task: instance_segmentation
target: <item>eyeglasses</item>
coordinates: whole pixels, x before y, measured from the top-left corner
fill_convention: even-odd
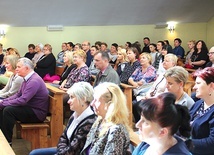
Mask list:
[[[206,54],[209,55],[207,56],[212,55],[214,54],[214,52],[210,52]]]

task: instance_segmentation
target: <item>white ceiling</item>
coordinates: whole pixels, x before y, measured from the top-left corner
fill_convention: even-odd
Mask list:
[[[164,23],[170,21],[175,21],[181,23],[208,22],[214,15],[214,0],[22,0],[18,1],[14,0],[0,0],[0,24],[6,24],[12,26],[42,26],[53,25],[74,26],[78,26],[82,25],[87,26],[118,25],[138,25],[142,24],[144,25],[151,24]]]

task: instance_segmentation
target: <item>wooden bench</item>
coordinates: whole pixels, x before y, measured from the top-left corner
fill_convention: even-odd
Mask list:
[[[32,150],[37,148],[52,147],[57,145],[59,138],[61,135],[63,131],[63,102],[62,104],[64,91],[60,90],[59,89],[54,87],[49,84],[46,84],[46,86],[51,93],[51,95],[49,95],[49,112],[50,116],[48,116],[46,120],[42,123],[21,123],[19,122],[15,125],[17,125],[17,131],[20,131],[21,135],[22,138],[27,140],[31,142],[31,148]]]
[[[55,73],[57,75],[61,76],[64,71],[64,67],[62,66],[56,66]]]
[[[4,135],[0,129],[0,154],[3,155],[15,155],[15,154],[8,142],[4,136]]]

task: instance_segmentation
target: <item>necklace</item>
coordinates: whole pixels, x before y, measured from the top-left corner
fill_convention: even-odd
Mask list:
[[[183,97],[184,93],[184,91],[181,95],[176,101],[179,102],[182,97]]]

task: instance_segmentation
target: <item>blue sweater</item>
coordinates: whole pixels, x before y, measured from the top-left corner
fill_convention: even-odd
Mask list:
[[[191,155],[191,154],[188,150],[185,144],[180,138],[176,137],[175,137],[178,142],[176,143],[178,144],[176,144],[170,148],[165,152],[164,151],[163,155]],[[144,142],[140,143],[142,144],[139,144],[132,154],[133,155],[144,155],[145,152],[149,146],[150,145]]]
[[[209,111],[202,115],[201,116],[196,116],[196,111],[197,112],[200,109],[201,105],[204,101],[202,100],[198,100],[193,106],[190,111],[191,118],[192,124],[192,130],[191,135],[192,137],[193,149],[191,152],[195,155],[202,155],[200,154],[207,155],[214,155],[214,106],[211,106]],[[194,117],[195,115],[196,117],[195,118],[195,120]]]
[[[33,73],[33,74],[28,80],[23,82],[18,92],[12,96],[8,98],[4,99],[0,105],[0,109],[1,108],[8,106],[27,106],[31,107],[34,112],[38,118],[39,120],[44,121],[46,117],[48,110],[48,92],[44,82],[41,78],[37,73]]]

